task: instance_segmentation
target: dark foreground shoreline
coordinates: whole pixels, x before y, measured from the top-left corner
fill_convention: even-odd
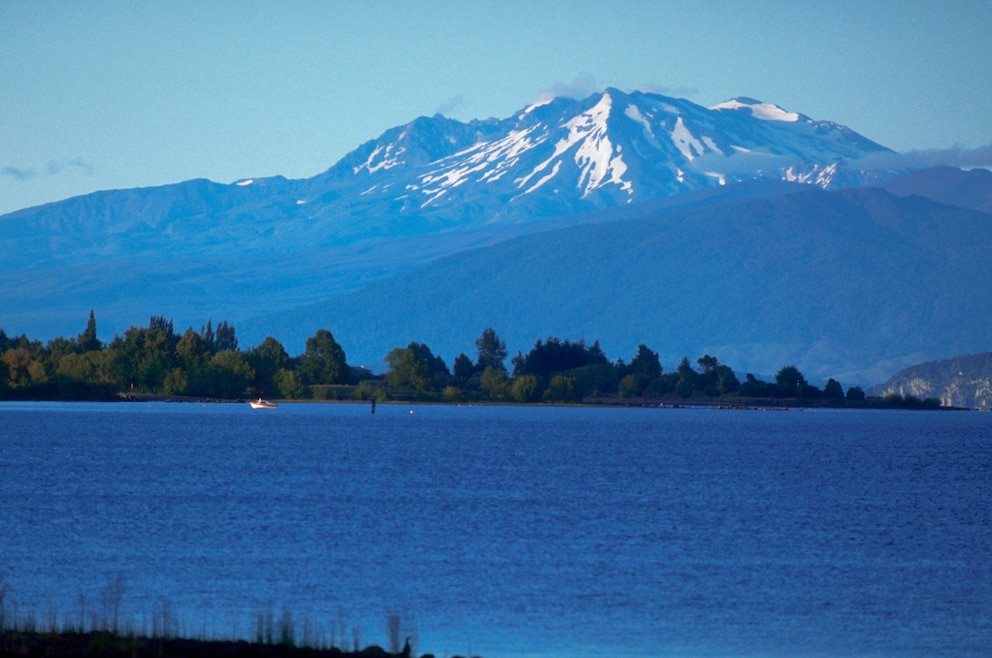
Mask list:
[[[151,658],[383,658],[405,657],[411,654],[391,653],[374,644],[356,652],[348,652],[335,648],[300,647],[289,644],[252,643],[244,640],[202,640],[178,638],[159,638],[102,631],[78,632],[48,632],[5,630],[0,632],[0,657],[32,657]],[[420,658],[434,658],[433,654],[421,654]]]

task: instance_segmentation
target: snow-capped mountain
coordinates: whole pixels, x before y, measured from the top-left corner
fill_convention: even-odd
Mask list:
[[[582,100],[561,98],[525,107],[507,118],[462,122],[440,116],[418,118],[360,146],[324,172],[309,179],[259,178],[226,184],[197,180],[150,188],[99,192],[0,216],[0,330],[44,339],[78,333],[93,308],[103,339],[158,314],[173,318],[177,327],[198,326],[209,319],[233,322],[247,345],[273,334],[295,353],[315,326],[331,329],[356,362],[374,363],[394,346],[425,340],[451,358],[489,324],[520,342],[552,334],[601,340],[622,355],[650,338],[652,349],[692,354],[721,340],[720,356],[765,355],[753,368],[779,368],[784,357],[822,373],[853,371],[894,359],[905,366],[906,327],[924,327],[933,308],[965,308],[947,292],[962,289],[972,301],[966,313],[913,343],[921,354],[940,357],[935,344],[984,351],[985,330],[961,329],[973,318],[987,328],[986,296],[973,288],[989,278],[984,253],[957,272],[939,272],[939,263],[961,261],[966,246],[987,244],[987,179],[974,180],[970,205],[959,203],[955,174],[922,174],[892,188],[977,210],[951,227],[947,210],[928,207],[910,216],[915,201],[888,207],[878,195],[852,196],[838,213],[821,201],[896,173],[861,169],[886,148],[840,125],[742,96],[707,108],[682,99],[610,89]],[[934,257],[927,275],[942,286],[910,311],[882,302],[896,283],[869,268],[856,277],[863,297],[852,297],[842,280],[826,285],[823,272],[852,273],[850,261],[870,256],[890,275],[920,271],[921,251],[957,239]],[[937,216],[949,229],[898,252],[904,234],[921,234]],[[762,293],[778,295],[764,306],[789,317],[759,322],[754,311]],[[867,347],[836,362],[838,348]],[[720,307],[708,325],[694,313]],[[803,255],[782,269],[778,254]],[[747,218],[743,233],[724,224]],[[872,242],[855,255],[853,249],[870,236]],[[684,277],[686,271],[717,276]],[[740,275],[753,287],[743,291]]]
[[[328,247],[371,239],[428,234],[447,229],[524,223],[634,203],[746,180],[767,179],[813,184],[823,188],[850,187],[883,178],[887,173],[859,169],[858,158],[887,149],[843,126],[793,113],[771,104],[741,97],[707,109],[683,99],[609,89],[581,100],[561,98],[523,108],[511,117],[464,123],[438,115],[416,119],[358,147],[325,172],[307,180],[286,180],[280,177],[239,181],[230,185],[193,181],[155,188],[101,192],[10,214],[7,226],[17,233],[77,227],[83,239],[78,247],[106,257],[119,242],[127,250],[208,247],[274,252],[301,244]],[[62,249],[73,251],[74,241],[55,240]]]
[[[527,107],[506,119],[462,123],[440,116],[422,117],[361,146],[327,172],[311,180],[308,191],[322,207],[313,214],[317,218],[373,206],[396,215],[429,217],[444,226],[482,221],[516,221],[622,205],[728,183],[756,179],[779,179],[832,188],[862,184],[880,174],[858,170],[857,162],[862,156],[887,149],[843,126],[809,117],[749,98],[736,98],[708,109],[685,100],[638,92],[629,94],[609,89],[582,100],[560,98]]]

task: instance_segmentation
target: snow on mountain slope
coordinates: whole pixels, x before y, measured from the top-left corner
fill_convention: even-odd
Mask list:
[[[425,215],[442,228],[479,222],[513,222],[620,205],[733,182],[764,178],[801,182],[828,188],[863,183],[868,175],[849,166],[868,153],[888,150],[841,125],[820,121],[750,98],[737,98],[710,108],[655,94],[610,89],[581,100],[560,98],[529,106],[509,118],[461,123],[441,116],[423,117],[387,132],[355,151],[311,183],[314,195],[328,201],[354,195],[359,186],[365,202],[392,216]],[[358,208],[348,198],[334,210]],[[318,209],[314,216],[327,216],[328,212]]]
[[[710,110],[737,110],[744,109],[750,112],[755,118],[772,121],[796,122],[802,120],[809,121],[808,117],[795,113],[788,112],[776,104],[765,103],[746,97],[738,97],[711,107]]]

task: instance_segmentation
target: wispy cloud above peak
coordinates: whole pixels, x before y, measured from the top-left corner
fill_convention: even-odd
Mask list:
[[[449,98],[439,106],[435,113],[436,114],[440,114],[444,116],[448,116],[463,107],[467,105],[467,101],[463,95],[459,94]]]
[[[560,97],[579,99],[585,98],[601,90],[594,76],[588,73],[581,73],[570,83],[555,83],[550,87],[542,91],[534,101],[533,104],[541,104]]]
[[[700,91],[698,88],[689,86],[681,86],[673,87],[665,85],[650,83],[639,85],[638,91],[679,98],[691,98],[699,95]]]

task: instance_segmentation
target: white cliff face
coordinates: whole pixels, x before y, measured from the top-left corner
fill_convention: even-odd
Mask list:
[[[903,396],[911,396],[922,399],[931,398],[939,399],[942,406],[992,410],[992,353],[987,353],[953,358],[942,362],[930,362],[908,368],[895,375],[877,389],[877,394],[882,395],[895,394]]]

